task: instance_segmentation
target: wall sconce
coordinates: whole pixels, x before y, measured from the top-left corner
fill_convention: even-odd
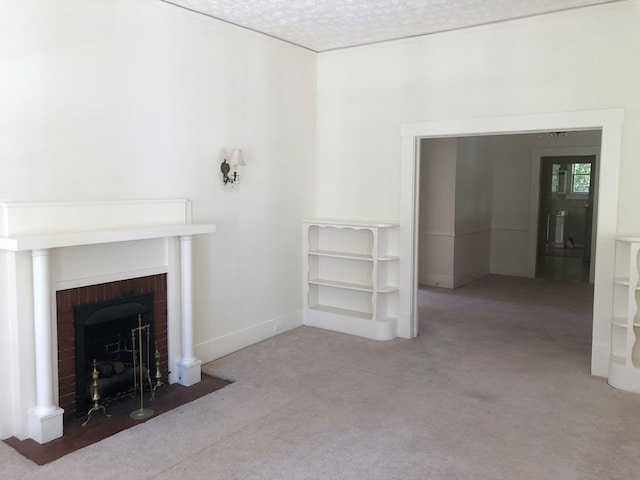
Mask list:
[[[233,186],[239,184],[240,178],[238,172],[238,166],[245,166],[246,164],[244,161],[241,149],[233,149],[227,164],[227,159],[224,159],[221,165],[221,170],[223,177],[223,184]]]

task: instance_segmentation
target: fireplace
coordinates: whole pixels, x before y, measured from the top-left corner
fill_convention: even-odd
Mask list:
[[[162,374],[167,376],[167,382],[190,386],[200,381],[200,361],[194,356],[192,270],[193,236],[215,232],[215,225],[192,223],[190,201],[183,199],[162,199],[101,202],[12,202],[0,204],[0,273],[0,297],[4,303],[0,307],[5,317],[3,334],[0,338],[0,360],[10,368],[0,372],[0,379],[8,391],[0,400],[0,433],[2,437],[31,438],[43,444],[63,435],[63,421],[78,414],[76,404],[76,357],[74,307],[152,293],[151,308],[128,316],[153,313],[154,339],[158,344]]]
[[[161,374],[167,379],[168,369],[166,287],[166,274],[157,275],[59,291],[56,295],[58,317],[57,326],[58,340],[59,404],[64,410],[64,421],[86,414],[92,405],[88,386],[91,381],[92,362],[95,358],[100,375],[99,391],[103,400],[110,401],[131,392],[133,387],[133,368],[131,330],[138,327],[138,314],[144,325],[149,324],[151,352],[144,352],[145,362],[148,353],[149,360],[148,371],[154,382],[156,373],[155,350],[159,352],[159,365]]]

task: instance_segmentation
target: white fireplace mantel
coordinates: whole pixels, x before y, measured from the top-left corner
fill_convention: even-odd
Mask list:
[[[192,236],[216,232],[214,224],[192,224],[190,201],[183,199],[104,202],[30,203],[21,202],[0,204],[0,248],[8,268],[0,272],[0,292],[7,300],[7,348],[20,362],[5,358],[18,370],[7,373],[11,406],[0,414],[0,425],[3,437],[31,438],[43,444],[63,435],[62,410],[58,407],[57,386],[57,339],[55,333],[54,279],[60,275],[50,257],[56,255],[57,261],[79,263],[83,279],[66,279],[66,283],[104,277],[104,269],[117,264],[120,274],[126,277],[129,262],[118,258],[118,252],[134,252],[135,257],[147,258],[146,249],[166,250],[153,258],[149,267],[158,268],[158,263],[168,275],[168,284],[172,287],[171,304],[179,306],[168,313],[169,334],[176,332],[169,342],[174,346],[169,359],[175,370],[173,380],[188,387],[200,381],[200,361],[193,356],[192,254]],[[162,249],[149,242],[165,239]],[[76,247],[83,248],[80,258],[72,255]],[[170,242],[172,238],[179,239],[179,244]]]
[[[40,250],[45,249],[100,244],[129,241],[192,235],[211,233],[215,232],[215,225],[209,224],[176,224],[170,225],[151,226],[134,228],[84,231],[63,232],[47,234],[19,235],[7,237],[0,237],[0,249],[12,251]]]

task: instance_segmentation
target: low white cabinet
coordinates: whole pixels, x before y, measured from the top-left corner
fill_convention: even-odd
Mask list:
[[[393,223],[359,222],[330,219],[307,219],[303,222],[304,250],[304,324],[378,340],[388,340],[397,337],[398,297],[398,225]]]
[[[640,237],[617,235],[616,240],[614,289],[611,329],[611,352],[608,381],[611,386],[627,391],[640,393],[640,313],[638,309],[640,297],[640,283],[639,279],[640,263]]]

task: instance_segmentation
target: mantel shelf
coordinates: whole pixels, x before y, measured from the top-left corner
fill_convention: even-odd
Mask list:
[[[0,237],[0,249],[4,250],[15,251],[40,250],[45,249],[120,242],[182,236],[186,236],[211,233],[215,232],[216,228],[214,224],[172,224],[118,229],[52,233],[48,234],[20,235],[9,237]]]

